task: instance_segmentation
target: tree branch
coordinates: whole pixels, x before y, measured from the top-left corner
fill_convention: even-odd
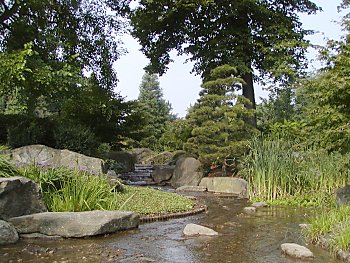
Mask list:
[[[0,2],[3,6],[4,7],[4,11],[1,15],[0,13],[0,23],[3,24],[15,14],[16,14],[20,7],[20,1],[15,1],[15,2],[10,9],[8,6],[7,7],[4,0],[1,0]]]

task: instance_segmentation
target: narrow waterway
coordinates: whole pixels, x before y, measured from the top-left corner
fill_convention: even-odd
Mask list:
[[[161,222],[143,224],[137,229],[102,237],[86,239],[52,240],[23,240],[13,246],[0,247],[0,262],[123,262],[127,263],[142,262],[162,262],[179,263],[194,262],[203,263],[207,262],[214,263],[220,262],[243,263],[289,263],[302,262],[281,255],[280,244],[287,242],[294,242],[305,246],[298,224],[306,222],[308,215],[313,212],[307,209],[265,208],[261,209],[254,215],[242,215],[242,209],[247,205],[247,201],[229,197],[222,197],[211,194],[200,194],[197,198],[208,207],[208,211],[198,215]],[[212,228],[221,234],[216,237],[183,237],[182,232],[187,223],[196,223]],[[339,262],[326,252],[311,245],[307,245],[314,253],[316,257],[312,262],[319,263],[328,263]]]

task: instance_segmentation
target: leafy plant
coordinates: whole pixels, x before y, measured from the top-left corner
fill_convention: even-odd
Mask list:
[[[11,164],[6,156],[0,154],[0,177],[5,177],[20,176],[21,174],[21,172],[12,164]]]

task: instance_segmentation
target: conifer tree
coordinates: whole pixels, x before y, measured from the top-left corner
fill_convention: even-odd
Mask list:
[[[245,121],[253,116],[254,111],[243,107],[247,99],[242,96],[237,95],[236,92],[242,88],[242,80],[236,77],[237,72],[235,68],[228,65],[218,67],[211,71],[210,76],[202,85],[199,99],[190,111],[187,117],[193,128],[192,135],[188,140],[184,147],[189,152],[197,155],[205,168],[209,168],[212,163],[221,164],[228,158],[239,157],[246,151],[247,141],[255,130],[250,122]]]
[[[151,74],[145,73],[142,79],[139,91],[140,91],[138,99],[146,118],[145,125],[143,129],[144,137],[140,142],[140,146],[149,148],[153,150],[162,150],[160,145],[159,140],[164,132],[167,122],[176,118],[171,113],[171,104],[163,99],[163,93],[159,83],[158,76],[155,74]]]

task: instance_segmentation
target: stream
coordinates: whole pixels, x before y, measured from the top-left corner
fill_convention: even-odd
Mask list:
[[[195,194],[200,202],[208,206],[208,211],[197,215],[161,222],[148,223],[140,225],[138,229],[125,231],[110,235],[85,239],[43,240],[37,239],[33,240],[20,240],[17,244],[0,247],[0,262],[12,263],[17,262],[59,262],[63,263],[72,262],[120,262],[125,263],[152,262],[189,263],[194,262],[203,263],[207,262],[214,263],[220,262],[231,263],[293,263],[302,261],[289,258],[281,254],[280,245],[287,242],[292,242],[305,245],[298,224],[307,222],[307,218],[313,211],[309,209],[280,208],[276,207],[259,209],[257,213],[250,215],[242,214],[243,207],[247,206],[247,200],[230,197],[224,197],[207,193]],[[196,223],[212,228],[221,234],[215,237],[186,237],[181,234],[187,223]],[[315,255],[314,263],[332,263],[342,262],[333,258],[329,253],[311,245],[306,245]]]

